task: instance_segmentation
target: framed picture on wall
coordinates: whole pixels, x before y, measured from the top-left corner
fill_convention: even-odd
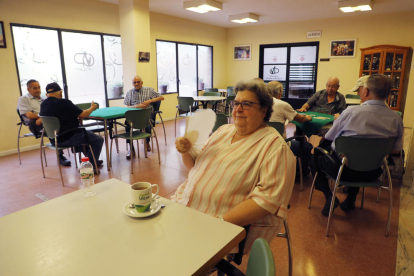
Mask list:
[[[330,45],[330,58],[338,58],[355,57],[356,49],[356,39],[344,39],[340,40],[331,40]]]
[[[4,25],[3,21],[0,21],[0,48],[6,48],[6,40],[5,36]]]
[[[236,45],[238,46],[234,46],[234,49],[233,60],[251,60],[251,45]]]
[[[150,52],[139,52],[139,62],[149,62],[150,60]]]

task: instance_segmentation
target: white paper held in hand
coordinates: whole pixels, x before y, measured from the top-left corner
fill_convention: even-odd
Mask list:
[[[215,124],[216,118],[216,114],[211,110],[205,110],[196,112],[193,116],[187,117],[186,126],[186,131],[183,137],[189,140],[192,144],[192,148],[189,152],[193,157],[197,155],[202,149],[207,142],[209,136],[212,131]]]

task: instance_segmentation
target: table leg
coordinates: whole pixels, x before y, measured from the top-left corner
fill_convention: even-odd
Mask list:
[[[202,105],[203,105],[203,109],[207,109],[208,101],[201,101]]]
[[[107,121],[108,120],[104,119],[104,132],[105,140],[106,152],[107,166],[107,170],[110,171],[110,162],[109,157],[108,140],[108,134],[107,125]]]

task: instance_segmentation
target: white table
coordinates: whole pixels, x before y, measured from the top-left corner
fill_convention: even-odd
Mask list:
[[[95,185],[97,196],[84,199],[82,190],[77,191],[0,218],[0,275],[10,276],[19,275],[77,275],[99,276],[130,275],[202,275],[223,257],[244,238],[245,232],[243,228],[220,220],[163,198],[157,200],[167,206],[152,217],[141,219],[129,218],[123,211],[124,207],[130,200],[130,185],[115,179],[111,179]]]
[[[203,107],[203,109],[207,109],[207,105],[208,101],[217,101],[226,99],[226,97],[216,96],[193,96],[191,97],[195,100],[193,101],[200,101],[202,103]]]
[[[360,99],[350,98],[345,98],[347,106],[348,105],[359,105],[361,104],[361,100]]]

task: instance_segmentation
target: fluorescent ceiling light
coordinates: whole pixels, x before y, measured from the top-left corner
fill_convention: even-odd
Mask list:
[[[251,13],[242,13],[244,14],[231,15],[230,14],[229,19],[232,23],[233,22],[241,24],[253,22],[258,22],[259,20],[259,16]]]
[[[217,1],[211,0],[191,0],[193,1],[188,1],[183,3],[183,7],[188,10],[200,13],[204,13],[212,11],[218,11],[222,9],[222,3]]]
[[[361,11],[365,11],[372,10],[372,1],[370,0],[343,0],[338,2],[338,7],[341,11],[345,13],[350,12]]]

